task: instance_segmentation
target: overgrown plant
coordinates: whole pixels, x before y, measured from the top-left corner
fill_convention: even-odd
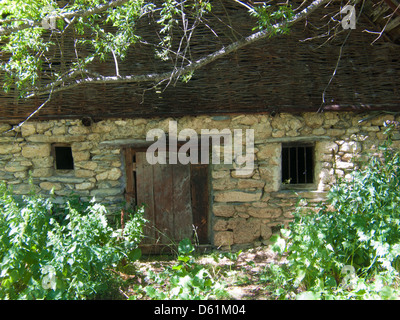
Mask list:
[[[89,298],[106,289],[112,274],[110,268],[114,267],[123,258],[138,257],[138,251],[137,247],[141,239],[143,223],[143,211],[139,210],[132,218],[121,236],[121,230],[114,230],[107,221],[105,206],[91,202],[84,211],[79,211],[67,202],[67,215],[63,218],[55,219],[54,207],[50,198],[45,198],[35,195],[25,197],[19,202],[6,187],[3,183],[0,189],[0,299],[84,299]]]
[[[323,203],[315,210],[306,210],[298,206],[289,230],[282,230],[282,237],[275,237],[274,250],[287,254],[288,263],[284,268],[270,269],[283,285],[294,290],[303,291],[301,298],[372,298],[390,298],[400,293],[395,291],[400,269],[400,154],[390,149],[390,137],[388,142],[380,147],[381,156],[372,156],[363,169],[353,171],[350,179],[339,179],[337,184],[329,191],[327,203]],[[281,289],[278,294],[284,293]]]
[[[150,271],[147,278],[154,284],[147,284],[145,288],[138,286],[136,288],[137,292],[141,292],[151,299],[160,300],[168,299],[169,300],[194,300],[215,299],[228,296],[220,279],[215,279],[209,270],[204,266],[196,262],[194,255],[196,250],[189,239],[183,239],[178,246],[178,255],[176,264],[171,267],[167,266],[163,271],[157,273]],[[136,299],[133,295],[131,299]]]

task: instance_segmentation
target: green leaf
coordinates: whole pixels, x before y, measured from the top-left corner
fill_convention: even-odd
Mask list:
[[[332,288],[337,286],[337,284],[336,280],[333,276],[329,275],[328,275],[325,280],[325,285],[328,287]]]
[[[131,262],[132,262],[136,261],[140,259],[142,255],[142,252],[140,248],[136,248],[132,250],[128,253],[128,257]]]
[[[394,291],[391,287],[387,286],[384,286],[379,293],[380,296],[385,300],[389,300],[396,299],[396,297],[394,295]]]
[[[280,254],[281,254],[285,251],[286,245],[286,241],[282,238],[278,236],[273,240],[275,240],[273,245],[272,246],[272,250]]]
[[[301,293],[296,296],[296,300],[319,300],[320,298],[320,294],[317,294],[311,291],[306,291]]]
[[[183,267],[183,265],[176,265],[172,267],[173,270],[177,270],[178,271],[182,269]]]
[[[156,290],[155,288],[151,286],[147,286],[145,290],[146,290],[146,294],[151,297],[154,297],[156,294]]]
[[[191,258],[188,256],[179,256],[178,259],[178,261],[183,261],[181,262],[187,263],[189,262]]]
[[[187,255],[191,254],[194,250],[194,247],[189,239],[185,238],[186,239],[181,240],[178,246],[178,252],[182,255]]]

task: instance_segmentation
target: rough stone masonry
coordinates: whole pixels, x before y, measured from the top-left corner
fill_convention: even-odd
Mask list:
[[[47,194],[53,189],[56,202],[61,203],[73,192],[86,201],[94,197],[99,201],[115,207],[124,202],[125,176],[125,166],[120,145],[110,143],[104,148],[104,142],[111,142],[120,139],[146,139],[146,133],[151,129],[159,128],[167,132],[169,120],[177,120],[178,130],[189,127],[199,133],[201,129],[254,129],[255,168],[245,175],[238,176],[235,172],[234,164],[210,164],[211,189],[210,220],[212,224],[210,241],[215,247],[252,246],[268,242],[274,227],[287,224],[292,218],[293,208],[300,197],[307,199],[308,205],[323,199],[336,177],[345,177],[372,153],[378,153],[377,146],[386,140],[384,121],[400,121],[400,115],[385,114],[363,121],[369,115],[344,112],[325,112],[327,113],[281,114],[274,116],[268,114],[213,116],[189,116],[172,119],[120,119],[99,121],[85,127],[80,120],[29,121],[16,131],[0,135],[0,178],[13,188],[14,193],[20,195],[29,193],[32,187],[27,180],[32,176],[33,186],[38,193]],[[300,144],[305,142],[312,143],[314,150],[314,182],[305,188],[292,188],[282,182],[282,146],[286,143]],[[58,144],[71,146],[74,165],[74,170],[56,170],[52,146]],[[394,131],[392,147],[400,149],[400,133]],[[12,128],[11,124],[1,123],[0,132],[4,132]]]

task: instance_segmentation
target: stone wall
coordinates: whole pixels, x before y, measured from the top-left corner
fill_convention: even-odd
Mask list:
[[[0,135],[0,178],[13,188],[15,194],[28,194],[31,189],[28,179],[30,174],[37,193],[48,194],[52,189],[57,203],[65,203],[65,197],[73,192],[86,201],[94,197],[99,201],[113,205],[121,204],[124,200],[125,176],[121,147],[111,143],[104,147],[104,142],[111,142],[120,139],[145,139],[148,130],[158,128],[168,132],[170,120],[177,120],[179,131],[185,128],[195,129],[198,134],[203,129],[254,129],[255,168],[243,176],[238,175],[233,164],[211,164],[211,212],[212,232],[210,241],[217,247],[244,246],[266,243],[276,227],[287,224],[291,220],[293,208],[299,197],[307,198],[308,204],[322,200],[337,176],[346,177],[357,165],[357,161],[365,160],[368,152],[377,152],[377,147],[386,137],[383,133],[385,120],[399,120],[399,116],[383,115],[359,122],[368,115],[329,112],[320,114],[312,113],[297,115],[286,114],[270,115],[245,115],[182,117],[177,119],[122,119],[96,122],[89,126],[84,126],[80,120],[64,120],[41,122],[30,121],[15,131]],[[281,153],[282,143],[291,142],[301,143],[303,141],[312,142],[315,150],[314,183],[306,189],[293,190],[281,184]],[[55,170],[52,144],[65,143],[71,145],[74,162],[74,170]],[[400,147],[399,132],[394,133],[394,147]],[[10,129],[12,125],[2,123],[0,127],[0,133]]]

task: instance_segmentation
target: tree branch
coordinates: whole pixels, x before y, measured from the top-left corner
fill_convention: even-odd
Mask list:
[[[58,14],[55,18],[61,19],[65,19],[70,20],[74,18],[87,17],[92,15],[101,13],[111,8],[117,7],[122,5],[128,2],[130,0],[115,0],[108,3],[86,10],[81,10],[73,12],[69,12]],[[42,27],[41,22],[29,20],[24,20],[27,22],[15,27],[0,27],[0,36],[8,35],[15,32],[30,28],[38,27]],[[6,21],[0,21],[1,23]]]
[[[116,76],[105,76],[87,77],[83,79],[78,79],[65,85],[66,81],[71,80],[70,76],[76,76],[75,72],[71,71],[68,77],[62,78],[44,88],[38,88],[32,93],[25,98],[31,98],[38,95],[49,94],[50,92],[54,93],[71,89],[84,84],[125,83],[164,82],[162,81],[178,78],[182,75],[188,74],[209,64],[214,61],[255,42],[273,35],[276,30],[283,27],[292,25],[304,19],[317,9],[332,0],[314,0],[310,5],[297,14],[293,16],[290,20],[278,23],[268,29],[259,31],[220,49],[183,67],[177,68],[169,72],[144,74],[140,75]]]

